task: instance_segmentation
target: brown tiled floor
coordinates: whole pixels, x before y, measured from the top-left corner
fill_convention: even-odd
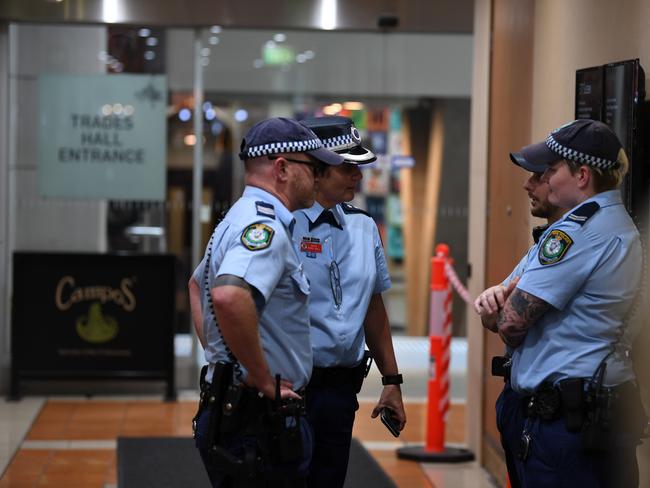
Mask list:
[[[191,421],[196,407],[195,403],[190,401],[170,403],[151,401],[47,401],[26,437],[26,441],[113,441],[119,436],[191,436]],[[108,484],[116,485],[116,454],[114,449],[44,449],[20,448],[0,480],[0,488],[45,487],[68,487],[101,488]],[[388,443],[389,449],[370,449],[371,453],[400,487],[417,488],[429,488],[433,486],[424,474],[418,463],[397,459],[392,445]],[[388,433],[378,419],[369,419],[373,404],[361,402],[353,434],[362,441],[383,442],[398,441]],[[408,423],[399,441],[404,442],[423,442],[425,426],[425,405],[417,403],[407,404]],[[464,438],[464,405],[454,405],[451,410],[447,430],[447,442],[462,442]]]

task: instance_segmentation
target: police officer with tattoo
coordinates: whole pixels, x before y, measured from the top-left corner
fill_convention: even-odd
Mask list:
[[[638,485],[636,450],[645,423],[629,353],[635,332],[627,326],[641,277],[642,253],[638,232],[623,205],[619,188],[628,167],[627,157],[616,135],[602,122],[578,119],[555,130],[544,140],[510,155],[519,164],[527,163],[538,172],[544,170],[543,179],[549,183],[549,203],[572,209],[545,230],[533,252],[529,253],[523,274],[498,315],[496,329],[503,341],[513,349],[511,372],[512,387],[521,396],[523,429],[509,443],[519,443],[516,466],[523,487],[634,487]]]
[[[523,423],[516,424],[513,420],[523,418],[519,412],[521,407],[519,394],[512,389],[510,381],[510,370],[512,349],[506,346],[506,356],[497,356],[492,359],[492,375],[504,377],[504,387],[496,402],[496,422],[501,434],[501,440],[504,451],[509,478],[512,488],[517,488],[521,487],[516,470],[516,456],[520,443],[511,444],[510,440],[517,437],[523,428]],[[507,278],[501,283],[484,290],[474,302],[474,308],[481,318],[482,323],[485,328],[492,331],[496,331],[496,322],[499,312],[523,273],[529,258],[529,254],[535,252],[535,246],[532,246],[519,262]],[[534,243],[538,243],[541,236],[546,229],[561,218],[566,209],[550,204],[548,200],[549,186],[547,181],[542,181],[542,173],[533,172],[538,168],[529,165],[527,161],[518,161],[517,164],[523,168],[532,171],[523,186],[530,199],[530,213],[535,217],[546,219],[546,224],[534,227],[532,232]]]
[[[312,371],[312,355],[307,304],[310,288],[292,240],[295,221],[291,212],[313,204],[315,180],[325,165],[340,165],[344,158],[324,148],[314,133],[294,120],[274,117],[250,128],[242,143],[240,157],[245,163],[247,185],[241,198],[236,202],[216,228],[206,249],[205,255],[190,281],[192,316],[204,344],[207,365],[202,372],[200,407],[194,422],[196,442],[213,487],[303,487],[311,452],[311,433],[304,416],[304,389]]]
[[[402,381],[395,358],[389,323],[381,294],[391,286],[383,249],[376,224],[367,213],[346,203],[353,199],[362,175],[359,165],[375,162],[375,155],[361,145],[360,135],[350,119],[337,116],[306,119],[301,122],[314,131],[326,147],[346,157],[343,165],[328,167],[317,183],[316,203],[309,208],[295,212],[296,226],[293,236],[300,249],[300,257],[311,283],[311,291],[309,304],[314,362],[314,370],[307,389],[307,415],[314,432],[314,451],[308,479],[308,487],[338,488],[343,486],[347,469],[353,424],[358,405],[356,396],[370,365],[368,352],[364,354],[364,341],[383,376],[384,389],[371,415],[374,419],[384,411],[384,420],[394,422],[395,436],[404,426],[406,419],[399,385]]]

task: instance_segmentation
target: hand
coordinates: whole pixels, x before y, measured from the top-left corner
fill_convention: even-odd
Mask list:
[[[511,280],[507,287],[500,284],[489,288],[483,291],[475,301],[474,304],[475,311],[481,316],[488,315],[492,315],[498,313],[505,304],[507,299],[514,289],[519,281],[519,276]]]
[[[394,418],[398,421],[400,432],[404,428],[406,421],[406,416],[402,399],[401,389],[400,389],[399,385],[386,385],[384,387],[379,400],[371,414],[371,418],[376,418],[384,407],[388,407],[393,413]]]
[[[246,384],[260,391],[266,397],[273,400],[275,399],[275,388],[276,384],[275,379],[269,375],[262,384],[257,385],[246,382]],[[300,395],[293,391],[293,384],[287,380],[281,379],[280,384],[280,397],[283,399],[292,398],[297,399],[301,399]]]

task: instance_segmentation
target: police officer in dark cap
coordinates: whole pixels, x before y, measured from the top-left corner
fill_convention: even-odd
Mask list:
[[[313,204],[315,183],[324,166],[342,164],[343,157],[327,149],[312,131],[292,119],[272,118],[252,126],[243,141],[240,156],[246,168],[246,186],[243,194],[216,228],[209,242],[203,259],[190,280],[190,297],[194,324],[204,347],[207,365],[202,371],[200,408],[194,422],[196,442],[213,487],[254,487],[283,488],[304,486],[311,450],[311,431],[304,417],[304,390],[312,372],[312,351],[307,303],[310,287],[292,240],[295,221],[291,212]]]
[[[512,360],[512,349],[506,346],[505,356],[497,356],[492,359],[492,375],[504,377],[504,387],[496,402],[496,422],[501,434],[502,446],[504,451],[510,484],[512,488],[520,488],[516,465],[516,457],[519,447],[518,437],[523,427],[523,419],[518,423],[513,419],[521,419],[520,410],[520,397],[512,388],[510,384],[510,367]],[[496,322],[500,311],[525,270],[531,253],[535,253],[536,249],[533,245],[508,276],[499,284],[488,288],[481,293],[474,302],[474,308],[481,317],[482,325],[492,332],[497,332]],[[533,241],[537,244],[541,236],[548,227],[562,218],[567,209],[550,204],[548,200],[549,188],[548,181],[542,181],[543,171],[530,173],[523,186],[530,199],[530,213],[535,217],[546,219],[546,224],[534,227],[532,231]],[[518,440],[513,444],[509,443],[512,438]]]
[[[502,421],[524,425],[518,433],[502,425],[502,432],[510,432],[509,445],[519,445],[516,466],[523,487],[634,487],[638,485],[636,450],[645,421],[630,359],[630,348],[637,332],[627,325],[641,278],[642,254],[638,232],[622,204],[619,187],[628,168],[627,157],[617,137],[607,125],[594,120],[576,120],[555,130],[543,141],[511,154],[512,160],[532,172],[544,171],[543,179],[549,183],[549,203],[571,209],[559,220],[546,229],[528,258],[523,274],[496,319],[498,334],[512,350],[511,386],[522,398],[518,415]]]
[[[371,416],[376,418],[384,408],[393,421],[398,435],[406,420],[400,389],[402,381],[395,358],[389,324],[381,293],[391,286],[382,244],[376,224],[367,213],[346,203],[353,199],[362,174],[359,166],[376,161],[375,154],[362,146],[359,132],[348,117],[335,116],[305,119],[301,123],[315,132],[325,146],[346,158],[342,165],[328,167],[318,181],[314,206],[293,213],[297,219],[293,237],[300,250],[300,257],[311,284],[309,309],[314,362],[312,377],[307,387],[307,415],[314,432],[314,449],[308,480],[308,487],[338,488],[343,486],[347,469],[353,423],[358,405],[356,396],[369,367],[368,355],[363,352],[366,343],[383,377],[384,388]]]

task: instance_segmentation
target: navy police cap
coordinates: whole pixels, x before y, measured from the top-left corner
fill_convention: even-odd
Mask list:
[[[264,120],[254,125],[247,133],[241,143],[239,157],[243,160],[269,155],[288,153],[305,153],[328,165],[338,165],[345,161],[343,157],[325,148],[315,133],[303,125],[292,119],[283,117],[277,117]]]
[[[561,126],[549,134],[545,141],[526,146],[517,152],[509,153],[512,162],[531,172],[541,173],[558,160],[565,159],[588,165],[600,169],[614,169],[618,167],[618,154],[622,146],[616,134],[603,122],[589,119],[579,119]]]
[[[365,164],[373,162],[377,159],[374,153],[361,145],[361,138],[358,130],[354,125],[351,119],[341,116],[324,116],[322,117],[313,117],[302,120],[299,122],[312,130],[321,140],[326,148],[336,152],[344,157],[346,163],[357,164]]]

